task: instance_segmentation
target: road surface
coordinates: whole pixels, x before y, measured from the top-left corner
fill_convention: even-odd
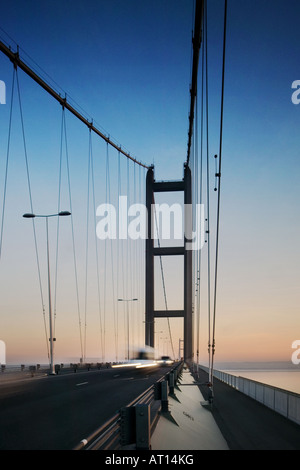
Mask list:
[[[98,371],[81,372],[42,377],[12,382],[0,383],[0,450],[67,450],[71,449],[111,417],[122,407],[127,405],[145,390],[161,376],[167,372],[170,368],[160,368],[152,372],[121,369],[106,369]]]

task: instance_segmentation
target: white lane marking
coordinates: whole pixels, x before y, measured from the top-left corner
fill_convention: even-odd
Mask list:
[[[80,386],[88,384],[88,382],[82,382],[84,383],[80,383],[76,384],[76,386]]]

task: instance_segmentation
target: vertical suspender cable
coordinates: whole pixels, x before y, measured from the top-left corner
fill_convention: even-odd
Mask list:
[[[100,344],[102,363],[104,359],[103,350],[103,331],[102,322],[101,301],[100,280],[99,261],[96,226],[96,212],[95,189],[94,166],[93,152],[92,145],[92,136],[90,130],[90,145],[91,167],[92,193],[93,197],[93,202],[94,224],[95,248],[96,265],[97,279],[98,306],[99,321],[100,333]]]
[[[120,152],[118,152],[118,178],[117,207],[117,215],[118,221],[120,221],[120,207],[121,185],[121,179],[120,158]],[[117,264],[116,262],[117,270],[117,287],[116,285],[117,293],[117,297],[120,298],[119,292],[120,290],[119,280],[120,268],[120,240],[118,237],[117,248]],[[116,308],[117,323],[119,326],[119,301],[117,301]],[[118,229],[120,229],[119,223],[118,224]],[[123,284],[124,282],[124,277],[123,279]]]
[[[111,246],[111,265],[112,287],[112,297],[114,321],[115,348],[116,359],[118,356],[118,347],[117,342],[118,338],[117,329],[118,328],[116,315],[115,302],[115,286],[114,269],[113,248],[112,243],[112,239],[110,240]],[[107,143],[106,160],[106,204],[110,204],[111,200],[110,185],[110,177],[109,158],[108,145]],[[104,288],[105,302],[105,309],[106,307],[106,279],[107,275],[106,273],[107,265],[106,246],[107,238],[105,238],[105,278],[104,282],[105,282]],[[112,220],[108,220],[111,227]],[[105,328],[104,330],[104,342],[105,340]]]
[[[25,136],[25,130],[22,107],[21,98],[20,88],[17,68],[16,70],[16,79],[17,85],[19,106],[20,112],[22,131],[25,160],[27,179],[31,212],[34,213],[33,206],[33,201],[32,196],[30,176],[28,158],[26,141]],[[39,257],[37,245],[37,239],[36,234],[35,223],[34,219],[32,219],[34,238],[37,265],[39,281],[41,296],[43,313],[44,323],[44,327],[46,336],[47,350],[48,358],[50,357],[49,346],[46,324],[45,311],[44,303],[43,298],[41,278]]]
[[[3,201],[2,212],[1,229],[0,240],[0,258],[1,260],[3,239],[4,225],[6,198],[8,175],[8,170],[10,149],[11,133],[12,122],[13,106],[15,83],[15,79],[17,79],[18,95],[22,126],[23,140],[26,164],[28,186],[31,209],[33,213],[33,207],[32,200],[30,179],[29,174],[29,170],[26,146],[24,126],[22,108],[21,104],[20,89],[18,80],[17,69],[15,66],[13,71],[12,92],[10,110],[9,126],[8,139],[6,161],[5,175],[4,186]],[[46,323],[44,302],[42,285],[41,278],[39,257],[38,253],[36,233],[35,226],[35,222],[33,218],[32,220],[33,226],[34,240],[37,264],[39,284],[42,307],[44,325],[47,349],[48,359],[49,357],[49,346]]]
[[[5,216],[6,198],[7,189],[8,171],[9,161],[10,149],[11,133],[12,123],[13,105],[15,82],[16,68],[13,69],[12,91],[10,107],[10,113],[9,122],[8,137],[6,157],[6,165],[5,169],[4,188],[3,194],[2,213],[1,225],[0,244],[0,258],[1,260],[2,250],[3,237],[4,227],[4,220]]]
[[[209,382],[211,382],[210,372],[211,370],[211,271],[210,248],[210,174],[209,151],[209,100],[208,77],[208,32],[207,9],[207,0],[205,0],[204,6],[205,10],[204,15],[204,22],[205,34],[204,38],[205,42],[205,55],[206,67],[205,65],[206,73],[205,79],[206,83],[206,141],[207,181],[206,186],[207,184],[207,254],[207,280],[208,316],[208,352]]]
[[[130,322],[131,306],[131,302],[128,302],[128,299],[130,299],[130,284],[129,280],[130,276],[129,261],[129,241],[127,236],[126,241],[126,296],[127,302],[123,303],[126,304],[127,316],[127,328],[126,326],[127,332],[127,358],[129,362],[129,350],[128,352],[130,341],[130,335],[129,326]],[[130,207],[130,195],[129,172],[130,174],[129,167],[129,160],[127,160],[127,195],[128,207]]]
[[[200,153],[199,184],[199,203],[202,204],[203,200],[203,140],[204,106],[204,49],[202,49],[202,84],[201,107],[201,148]],[[201,303],[201,279],[202,281],[201,270],[202,252],[199,248],[198,257],[198,286],[197,319],[197,367],[197,373],[199,368],[200,330]],[[198,127],[198,105],[196,99],[196,130]],[[198,141],[197,146],[198,148]]]
[[[57,224],[56,257],[55,277],[54,304],[54,317],[53,334],[55,338],[56,323],[56,319],[57,291],[58,268],[59,241],[59,233],[60,221],[60,217],[57,217]],[[62,171],[62,165],[63,143],[63,120],[64,108],[62,109],[61,132],[60,150],[59,167],[59,172],[58,195],[58,199],[57,212],[60,212],[61,193]]]
[[[116,313],[115,302],[116,304],[115,293],[115,282],[114,267],[113,246],[113,241],[112,236],[110,240],[111,250],[111,269],[112,291],[112,296],[114,323],[115,346],[116,361],[118,362],[118,325]],[[111,204],[111,195],[110,180],[109,161],[109,157],[108,159],[108,184],[109,184],[108,188],[109,204]],[[111,219],[110,221],[110,225],[112,223]],[[107,148],[107,153],[108,151],[108,146]]]
[[[133,259],[134,263],[133,272],[133,285],[135,286],[134,297],[138,298],[138,293],[137,272],[137,240],[134,240],[133,247],[134,254]],[[137,319],[138,311],[138,302],[134,302],[133,305],[134,312],[135,318],[134,322],[135,328],[135,345],[137,348],[138,344],[138,323]],[[137,166],[133,165],[134,175],[133,199],[135,205],[137,203],[136,196],[136,167]]]
[[[71,216],[72,245],[73,253],[74,268],[75,278],[75,283],[77,306],[78,319],[79,329],[79,334],[81,354],[81,358],[83,359],[84,353],[83,349],[82,332],[82,327],[80,307],[78,282],[77,263],[76,256],[75,239],[72,204],[71,181],[70,177],[69,158],[68,150],[67,133],[65,114],[63,111],[63,123],[65,142],[66,164],[67,168],[68,190],[69,196],[69,200]],[[64,107],[63,110],[64,112]]]
[[[140,300],[140,306],[142,301],[141,290],[141,285],[142,285],[141,281],[142,277],[141,262],[138,262],[137,282],[138,286],[137,292],[139,300]],[[142,204],[141,195],[141,168],[139,165],[139,173],[138,194],[138,198],[139,204]],[[140,315],[140,308],[138,308],[138,320],[137,318],[138,324],[138,346],[140,346],[140,339],[141,335],[140,332],[141,328]],[[142,259],[142,255],[140,251],[141,247],[141,240],[139,240],[138,245],[137,259]]]
[[[125,291],[126,291],[125,284],[125,279],[124,258],[124,241],[122,238],[121,245],[121,260],[122,280],[122,298],[126,298]],[[118,179],[119,197],[121,196],[122,192],[122,181],[121,174],[122,176],[121,167],[120,153],[118,155]],[[125,302],[122,302],[123,306],[124,329],[124,333],[126,331],[125,324]],[[120,220],[120,207],[118,204],[118,210],[119,222]],[[126,336],[125,334],[125,339],[124,344],[126,344]],[[126,358],[126,354],[125,352],[125,356]]]
[[[208,76],[208,33],[207,10],[207,0],[205,0],[204,5],[204,42],[205,64],[205,74],[206,106],[206,176],[207,220],[207,227],[206,231],[207,237],[207,298],[208,342],[208,359],[209,381],[210,383],[211,361],[211,271],[210,248],[210,175],[209,152],[209,99]]]
[[[196,364],[198,365],[199,360],[200,328],[200,269],[199,267],[200,257],[199,253],[195,250],[196,265],[195,270],[196,277],[195,284],[196,288],[195,299],[196,326]],[[195,124],[194,141],[195,169],[194,186],[196,187],[195,200],[195,208],[199,203],[199,194],[200,196],[199,187],[199,149],[198,128],[199,124],[198,117],[198,96],[196,96],[195,101]],[[197,218],[197,210],[195,213],[195,218],[196,224],[198,223]]]
[[[87,310],[88,288],[88,264],[89,242],[89,215],[90,185],[91,161],[91,148],[90,133],[89,135],[89,142],[88,161],[88,165],[87,188],[87,197],[86,220],[86,250],[85,255],[86,253],[85,268],[85,301],[84,306],[85,306],[84,329],[84,363],[86,359],[87,337]]]
[[[164,273],[162,260],[162,256],[159,256],[160,262],[160,266],[162,282],[164,296],[165,306],[165,310],[168,311],[168,304],[167,300],[166,289]],[[168,327],[171,346],[173,357],[174,360],[175,358],[175,354],[174,350],[173,341],[170,323],[170,319],[171,318],[167,317],[167,321]],[[154,208],[155,222],[157,234],[158,247],[160,248],[160,242],[158,228],[158,223],[156,209],[155,204],[155,200],[154,202]],[[153,194],[153,198],[154,200],[154,196]]]
[[[130,289],[128,293],[128,299],[132,299],[133,297],[133,266],[132,241],[129,235],[127,239],[129,254],[129,263],[128,265],[129,269],[130,283],[129,281],[130,287]],[[134,309],[133,302],[129,302],[128,306],[130,314],[129,314],[131,318],[131,344],[133,347],[135,340],[135,330],[134,313]],[[131,207],[133,196],[131,189],[132,186],[129,184],[130,178],[130,163],[128,159],[128,188],[129,202],[128,206]]]
[[[217,219],[216,242],[215,274],[214,298],[213,319],[212,344],[211,376],[211,380],[213,380],[214,357],[215,351],[215,336],[216,314],[217,292],[218,268],[219,242],[220,218],[220,200],[221,178],[222,149],[223,145],[223,126],[224,104],[224,96],[225,74],[226,43],[227,23],[227,0],[225,0],[224,23],[223,53],[222,76],[221,108],[220,135],[219,162],[218,189]]]
[[[104,357],[105,359],[106,351],[106,312],[107,302],[106,304],[107,298],[107,282],[106,284],[107,278],[107,238],[105,238],[104,267],[104,315],[103,324],[104,328],[103,333],[104,333],[103,338],[103,343]],[[106,171],[105,186],[106,200],[106,204],[108,204],[108,171],[109,173],[108,166],[108,144],[106,144]]]

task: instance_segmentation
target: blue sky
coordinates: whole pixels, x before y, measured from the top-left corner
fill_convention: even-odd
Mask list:
[[[3,15],[2,25],[34,60],[109,133],[133,153],[140,154],[140,159],[151,163],[155,152],[159,158],[161,143],[167,146],[172,138],[167,131],[168,126],[187,132],[186,125],[188,109],[191,49],[191,32],[193,25],[193,2],[174,2],[171,9],[168,2],[151,2],[150,8],[146,3],[134,1],[126,2],[107,2],[91,1],[86,3],[80,2],[54,2],[28,3],[18,2],[18,10],[19,24],[14,23],[16,7],[14,3],[7,5],[7,15]],[[145,139],[153,143],[150,148],[145,149]],[[34,33],[28,35],[28,24]],[[182,106],[185,110],[184,116],[181,110]],[[180,106],[175,106],[175,102],[179,102]]]
[[[297,0],[282,2],[275,0],[229,0],[225,90],[220,262],[218,314],[218,350],[222,359],[289,359],[291,345],[299,328],[299,159],[299,106],[291,104],[292,82],[300,78],[300,35],[298,25],[300,5]],[[187,143],[194,1],[149,0],[29,1],[12,0],[1,6],[0,26],[56,83],[52,85],[73,98],[96,123],[146,165],[154,163],[156,179],[181,179],[186,155]],[[7,212],[3,245],[5,256],[0,265],[3,294],[2,317],[0,321],[0,336],[16,354],[21,340],[15,330],[16,318],[21,329],[26,327],[21,312],[24,307],[29,320],[28,334],[37,345],[28,355],[37,355],[44,347],[44,340],[34,318],[40,319],[36,269],[29,257],[33,252],[31,228],[21,218],[21,214],[29,210],[20,123],[16,106],[9,171]],[[19,70],[27,142],[35,211],[52,210],[57,204],[57,194],[61,115],[60,106]],[[219,152],[221,68],[224,1],[209,0],[208,11],[209,93],[210,105],[210,157]],[[81,209],[73,216],[78,230],[78,250],[84,267],[85,235],[84,229],[87,173],[88,131],[67,114],[68,136],[75,206]],[[93,138],[96,159],[97,203],[102,203],[104,198],[106,147],[98,138]],[[2,199],[8,127],[9,105],[0,105],[0,185]],[[0,55],[0,78],[7,84],[7,103],[11,97],[12,65],[5,56]],[[21,306],[9,291],[15,283],[25,296]],[[110,151],[112,179],[117,170],[117,152]],[[212,224],[214,223],[216,195],[212,190]],[[70,342],[71,336],[62,320],[62,335]],[[122,158],[123,184],[126,185],[126,161]],[[67,205],[66,176],[64,172],[63,199]],[[0,29],[0,34],[15,50],[15,44]],[[43,251],[43,229],[39,228],[39,242]],[[204,319],[203,350],[206,351],[206,327]],[[71,312],[66,316],[68,325],[73,321]],[[62,262],[69,267],[72,260],[63,258]],[[70,356],[77,347],[72,343]],[[259,345],[253,352],[253,340]],[[64,247],[70,243],[66,237]]]

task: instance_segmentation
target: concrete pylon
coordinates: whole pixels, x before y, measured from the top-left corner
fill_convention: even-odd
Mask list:
[[[193,327],[192,304],[192,285],[193,281],[192,276],[192,250],[187,249],[188,240],[186,234],[192,234],[192,221],[191,212],[188,211],[192,204],[192,184],[191,171],[187,164],[184,168],[184,176],[183,180],[179,181],[156,182],[154,178],[154,166],[147,171],[146,184],[147,230],[146,249],[146,278],[145,297],[146,301],[145,324],[145,344],[151,347],[155,347],[154,329],[155,327],[155,318],[172,317],[184,317],[184,361],[188,363],[193,360]],[[185,229],[184,246],[161,248],[154,248],[154,194],[157,192],[172,192],[175,191],[184,191],[185,217]],[[154,310],[154,256],[171,256],[176,256],[180,255],[184,256],[184,310],[172,310],[160,311]]]

